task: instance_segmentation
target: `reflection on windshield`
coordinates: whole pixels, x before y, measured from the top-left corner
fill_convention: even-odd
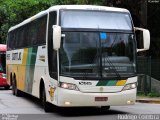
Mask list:
[[[104,33],[96,32],[63,32],[64,35],[65,33],[65,38],[63,38],[61,47],[60,52],[60,74],[62,75],[66,75],[76,77],[102,77],[106,78],[113,77],[122,77],[130,75],[133,75],[135,72],[135,63],[134,48],[133,50],[134,44],[133,36],[132,34],[112,33],[108,33],[102,32]]]
[[[128,30],[132,30],[132,26],[130,17],[129,13],[123,12],[115,12],[97,11],[91,10],[93,11],[79,10],[61,10],[61,26],[64,28],[93,28],[106,29]]]

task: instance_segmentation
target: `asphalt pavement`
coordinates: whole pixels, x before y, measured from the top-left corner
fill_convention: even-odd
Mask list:
[[[142,116],[144,120],[146,120],[145,117],[149,115],[155,115],[155,117],[159,120],[160,118],[160,104],[148,103],[142,103],[138,102],[134,105],[122,106],[111,106],[110,110],[101,111],[98,107],[85,107],[65,108],[55,107],[51,113],[45,113],[41,105],[40,104],[39,100],[31,96],[25,94],[24,96],[20,97],[13,96],[11,90],[6,90],[0,89],[0,120],[141,120]],[[142,100],[142,97],[137,97],[137,100]],[[130,119],[124,118],[122,117],[126,117],[127,116],[131,117]],[[159,98],[154,98],[154,100],[159,100]],[[152,101],[151,97],[146,99],[151,99]],[[143,100],[147,100],[145,99],[143,98]],[[149,120],[151,119],[146,119]]]

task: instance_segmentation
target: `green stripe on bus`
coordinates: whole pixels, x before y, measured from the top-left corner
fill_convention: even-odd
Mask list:
[[[38,47],[32,47],[34,48],[29,48],[28,51],[27,64],[28,65],[35,65],[36,60],[37,50]]]
[[[107,86],[116,86],[117,80],[110,80],[109,82],[108,80]]]
[[[98,86],[116,86],[117,80],[106,80],[102,81],[100,81],[95,85]]]
[[[108,82],[109,81],[100,81],[95,85],[98,86],[106,86]]]
[[[35,65],[36,60],[37,52],[38,47],[32,47],[34,48],[29,48],[28,51],[28,53],[26,65],[26,72],[25,87],[25,91],[29,93],[32,93],[32,89],[33,81],[34,78],[32,77],[34,77]]]

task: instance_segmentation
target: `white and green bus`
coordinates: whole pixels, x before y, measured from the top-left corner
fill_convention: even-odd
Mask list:
[[[47,11],[43,11],[15,26],[10,28],[8,33],[7,50],[6,56],[7,64],[7,77],[8,81],[12,86],[13,95],[19,96],[22,91],[41,99],[45,110],[46,111],[50,110],[50,103],[57,106],[67,107],[84,106],[99,106],[108,110],[110,106],[125,105],[134,104],[136,99],[137,84],[136,65],[136,53],[140,51],[148,50],[150,45],[150,35],[148,30],[140,28],[135,28],[129,11],[125,9],[101,6],[83,5],[62,5],[50,7]],[[137,49],[137,44],[135,36],[135,31],[138,30],[143,32],[143,49]]]

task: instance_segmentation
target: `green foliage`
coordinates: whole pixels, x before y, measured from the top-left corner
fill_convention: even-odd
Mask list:
[[[57,5],[64,4],[89,4],[102,5],[104,2],[105,1],[107,0],[54,0],[54,4],[59,4]]]
[[[152,97],[160,97],[160,93],[155,92],[151,92],[147,94],[147,96]]]
[[[146,96],[144,92],[137,92],[137,96]]]
[[[146,97],[144,96],[148,97],[146,96],[151,97],[160,97],[160,93],[156,92],[152,92],[154,91],[148,93],[140,92],[137,93],[137,95],[140,96]]]
[[[10,27],[17,24],[30,17],[43,10],[47,9],[51,6],[53,5],[53,0],[14,0],[0,0],[0,43],[5,43],[7,35],[7,32]]]

